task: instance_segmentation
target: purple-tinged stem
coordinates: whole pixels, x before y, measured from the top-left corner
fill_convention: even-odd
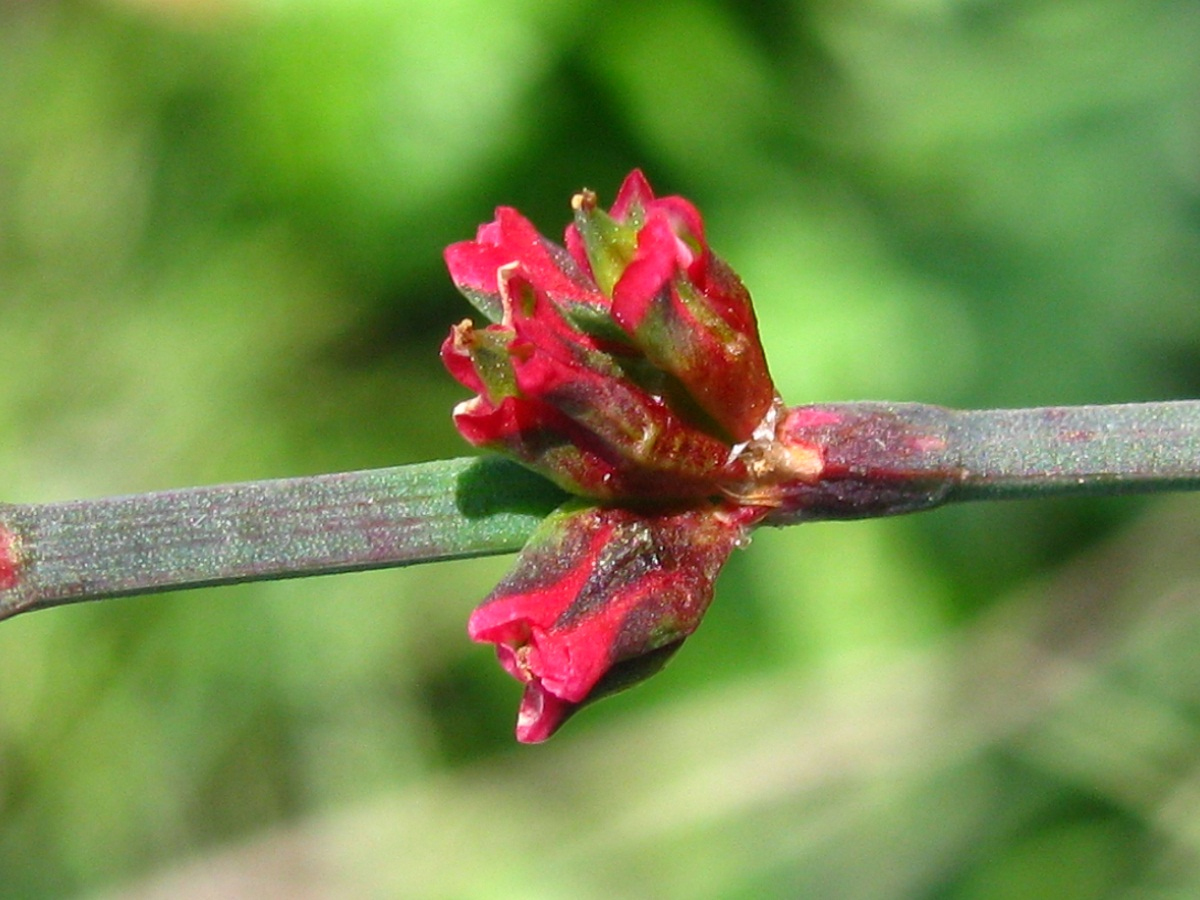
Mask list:
[[[378,470],[207,487],[66,503],[0,506],[0,620],[30,610],[93,599],[217,584],[342,572],[515,551],[564,495],[543,479],[498,458],[452,460]],[[912,512],[955,501],[1200,489],[1200,400],[1129,405],[1007,410],[959,411],[919,404],[853,403],[798,407],[787,413],[783,437],[819,447],[825,467],[818,481],[785,485],[782,505],[766,522],[777,525],[820,519],[852,519]]]
[[[790,488],[785,505],[768,520],[772,525],[819,519],[853,519],[911,512],[957,501],[1100,495],[1200,489],[1200,400],[1140,404],[960,411],[922,404],[853,403],[797,407],[789,412],[785,425],[787,437],[821,447],[826,467],[819,481]]]

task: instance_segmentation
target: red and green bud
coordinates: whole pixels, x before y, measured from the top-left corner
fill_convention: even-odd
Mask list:
[[[674,376],[687,390],[691,398],[733,444],[749,440],[777,401],[760,342],[750,297],[738,277],[708,248],[700,215],[693,205],[678,196],[656,199],[640,171],[627,177],[609,214],[596,208],[596,195],[585,191],[574,199],[575,221],[567,233],[567,245],[579,266],[589,272],[612,303],[611,316],[645,356],[657,368]]]
[[[445,255],[457,287],[494,323],[479,329],[467,321],[455,327],[441,350],[448,371],[478,396],[457,406],[454,416],[459,431],[472,443],[508,454],[576,494],[606,501],[677,502],[742,491],[750,478],[742,451],[751,441],[773,438],[778,401],[767,371],[748,295],[739,280],[708,250],[699,213],[682,198],[655,199],[640,172],[628,177],[610,214],[597,209],[590,191],[575,197],[575,222],[567,229],[566,250],[545,239],[516,211],[502,207],[473,241],[452,245]]]
[[[696,627],[710,602],[717,573],[750,524],[767,511],[724,504],[708,505],[679,512],[646,514],[625,509],[574,505],[569,505],[546,519],[519,556],[516,566],[469,619],[469,635],[476,641],[494,643],[503,668],[526,685],[517,724],[517,739],[536,743],[550,736],[581,705],[652,675]]]
[[[470,443],[506,454],[579,496],[605,505],[568,508],[547,520],[523,552],[512,572],[470,619],[472,638],[494,644],[504,667],[526,685],[518,726],[521,741],[542,741],[583,703],[649,675],[694,629],[712,597],[715,575],[747,529],[795,498],[795,486],[818,480],[824,465],[821,449],[782,427],[784,412],[768,372],[749,295],[737,276],[709,250],[699,212],[682,197],[655,198],[640,171],[628,176],[609,212],[598,209],[592,192],[576,194],[563,248],[545,239],[516,211],[505,207],[469,241],[448,247],[445,258],[458,289],[491,321],[481,328],[466,320],[453,328],[441,351],[450,374],[477,395],[454,408],[454,424]]]

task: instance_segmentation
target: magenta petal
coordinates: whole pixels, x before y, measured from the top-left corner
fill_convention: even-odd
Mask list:
[[[631,210],[637,207],[645,208],[655,199],[653,192],[646,178],[640,169],[634,169],[624,180],[618,192],[610,211],[612,217],[619,220],[625,220]]]
[[[498,269],[506,263],[510,261],[502,248],[489,244],[483,244],[473,241],[463,241],[448,246],[443,254],[447,267],[457,287],[488,291],[498,294],[496,275]]]
[[[675,235],[664,217],[654,216],[639,234],[637,253],[613,289],[613,317],[630,336],[635,336],[650,306],[680,270]]]
[[[452,376],[464,386],[478,393],[484,393],[486,388],[476,369],[469,353],[462,345],[462,328],[455,328],[442,344],[440,354],[443,364]]]
[[[581,703],[610,666],[615,633],[620,626],[622,610],[614,609],[609,621],[591,621],[586,628],[577,630],[533,630],[528,654],[529,671],[536,673],[538,680],[547,691],[564,700],[575,703]]]
[[[673,231],[681,241],[694,248],[705,247],[705,237],[702,217],[694,205],[681,197],[671,196],[655,201],[654,210],[667,218]]]
[[[582,273],[594,282],[595,278],[587,252],[586,246],[575,224],[571,223],[565,230],[564,241],[566,249]]]
[[[493,322],[500,322],[503,273],[518,269],[525,278],[555,298],[566,299],[574,298],[587,299],[594,291],[587,276],[576,264],[569,253],[543,238],[527,219],[511,207],[497,207],[495,220],[479,228],[475,240],[453,244],[444,251],[444,257],[453,281],[462,293]]]
[[[444,252],[444,258],[456,286],[463,295],[482,313],[492,321],[499,321],[501,310],[500,295],[497,280],[497,271],[509,261],[502,248],[470,242],[461,242],[448,246]]]
[[[539,743],[548,740],[575,710],[576,704],[569,703],[544,690],[540,684],[535,682],[527,685],[520,703],[515,733],[517,740],[523,743]]]

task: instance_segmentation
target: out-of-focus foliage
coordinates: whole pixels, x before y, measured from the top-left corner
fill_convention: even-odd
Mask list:
[[[896,0],[724,3],[341,0],[24,0],[0,8],[0,496],[24,502],[392,464],[463,454],[447,411],[461,395],[435,358],[447,326],[469,313],[442,271],[441,246],[470,236],[498,202],[518,206],[550,233],[567,222],[567,197],[584,184],[609,199],[626,170],[641,165],[658,191],[685,193],[706,213],[712,243],[751,286],[776,380],[788,400],[891,399],[978,406],[1200,397],[1200,9],[1185,0]],[[1200,516],[1186,498],[1152,504],[1131,499],[958,508],[911,519],[765,531],[729,564],[708,621],[658,680],[580,716],[545,748],[517,748],[510,737],[516,689],[463,633],[466,614],[506,568],[506,558],[152,597],[40,613],[0,624],[0,894],[8,896],[254,896],[1058,898],[1193,896],[1200,892],[1200,586]]]

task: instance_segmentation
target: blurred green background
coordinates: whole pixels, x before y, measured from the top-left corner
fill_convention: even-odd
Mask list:
[[[439,252],[509,203],[558,236],[573,192],[588,185],[610,200],[626,171],[641,165],[659,192],[686,194],[705,211],[711,242],[752,288],[777,385],[790,402],[886,398],[985,407],[1200,397],[1200,7],[1187,0],[912,0],[717,2],[474,0],[7,0],[0,12],[0,497],[22,503],[395,464],[464,454],[447,412],[462,395],[435,355],[448,326],[470,312],[446,278]],[[41,612],[0,624],[0,897],[537,897],[1167,898],[1200,896],[1200,510],[1194,497],[976,505],[905,519],[764,531],[727,566],[709,619],[662,677],[582,714],[545,747],[518,747],[511,738],[518,688],[464,632],[466,614],[509,565],[505,558],[148,597]]]

